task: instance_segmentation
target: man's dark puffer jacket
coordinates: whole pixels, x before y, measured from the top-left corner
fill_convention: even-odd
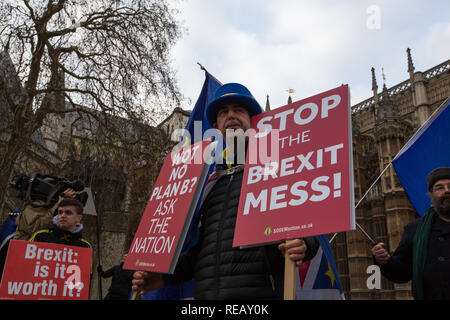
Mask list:
[[[36,232],[29,240],[30,241],[53,243],[72,246],[76,246],[88,248],[92,248],[92,245],[86,240],[82,238],[82,234],[80,230],[76,232],[71,232],[63,230],[56,226],[51,227],[53,228],[48,229],[44,229]]]
[[[243,175],[243,170],[234,173],[221,176],[206,198],[201,210],[202,219],[199,243],[188,252],[181,255],[173,276],[165,278],[167,284],[177,284],[195,278],[195,299],[282,299],[283,295],[284,269],[284,258],[281,252],[277,249],[277,245],[271,245],[242,249],[232,247],[235,225]],[[314,256],[318,248],[318,241],[314,238],[306,238],[306,242],[308,247],[306,261]]]

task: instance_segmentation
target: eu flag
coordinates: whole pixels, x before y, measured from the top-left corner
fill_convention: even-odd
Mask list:
[[[214,97],[215,92],[221,83],[211,75],[202,67],[205,72],[205,78],[202,89],[195,105],[188,120],[186,127],[186,132],[180,144],[182,146],[186,146],[203,140],[203,135],[206,130],[212,129],[205,117],[205,110],[207,106]],[[173,286],[168,286],[149,292],[140,298],[144,300],[167,300],[188,299],[193,298],[194,279],[181,285]],[[198,214],[201,201],[199,201],[186,236],[182,251],[187,251],[197,243],[199,237],[198,220]],[[210,174],[214,167],[214,164],[211,164]],[[203,190],[199,198],[202,199]]]
[[[189,133],[188,140],[190,135],[191,141],[187,141],[185,135],[184,140],[184,145],[188,145],[203,140],[203,135],[206,130],[211,129],[211,127],[206,119],[206,115],[205,110],[208,105],[214,98],[215,92],[221,84],[216,78],[212,76],[202,67],[205,72],[205,80],[200,94],[186,125],[186,129]],[[201,200],[199,201],[187,235],[185,241],[183,248],[183,251],[190,249],[197,242],[198,238],[197,218]],[[213,169],[215,165],[211,165],[209,174]],[[202,194],[199,198],[202,199]]]
[[[205,80],[200,94],[189,118],[185,129],[189,132],[186,140],[186,134],[183,138],[182,145],[186,146],[203,140],[203,134],[206,130],[211,129],[211,127],[206,119],[205,109],[209,103],[213,100],[216,89],[221,86],[221,83],[207,72],[205,69]]]
[[[299,268],[296,283],[296,300],[344,300],[345,298],[342,285],[338,274],[333,255],[328,239],[327,235],[320,235],[316,237],[320,244],[320,247],[313,259],[303,264],[301,268]]]
[[[449,145],[450,137],[450,99],[449,97],[407,143],[394,159],[393,164],[399,179],[403,187],[411,202],[420,216],[424,215],[426,211],[430,206],[430,200],[427,194],[428,190],[426,180],[427,175],[434,169],[438,167],[450,167],[450,149]]]

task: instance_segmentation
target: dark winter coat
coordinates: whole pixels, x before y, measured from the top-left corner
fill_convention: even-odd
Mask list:
[[[29,240],[30,241],[53,243],[72,246],[77,246],[81,247],[92,248],[91,244],[86,240],[82,238],[82,233],[83,225],[79,224],[74,232],[66,231],[62,229],[58,226],[57,219],[56,215],[53,220],[54,224],[50,229],[45,229],[37,231],[33,235]]]
[[[423,276],[424,299],[450,300],[450,223],[443,220],[436,216],[431,228],[427,249],[427,256]],[[413,240],[418,226],[421,219],[413,221],[405,226],[403,235],[397,248],[385,265],[380,265],[382,275],[393,282],[404,283],[412,280],[413,266]]]
[[[120,265],[113,266],[113,267],[105,271],[100,269],[100,273],[101,277],[105,278],[112,277],[111,285],[107,294],[104,300],[128,300],[130,295],[132,285],[133,275],[134,271],[130,270],[126,270],[122,269],[123,265],[123,261]]]
[[[201,220],[200,239],[198,244],[186,253],[181,255],[173,276],[164,278],[169,286],[195,278],[195,299],[282,299],[284,284],[284,258],[282,254],[277,248],[278,244],[243,249],[232,247],[234,232],[243,176],[243,171],[232,171],[219,178],[208,194],[201,208]],[[316,253],[319,245],[314,237],[305,239],[308,249],[305,261],[311,259]]]

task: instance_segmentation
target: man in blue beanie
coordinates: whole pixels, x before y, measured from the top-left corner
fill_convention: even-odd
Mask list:
[[[290,259],[298,266],[316,255],[318,244],[316,238],[295,239],[287,245],[283,243],[242,249],[232,247],[233,239],[244,169],[244,164],[237,163],[236,158],[227,156],[231,163],[225,164],[216,164],[216,169],[206,185],[200,215],[200,239],[196,246],[180,256],[174,275],[163,275],[141,271],[134,273],[133,290],[141,294],[168,285],[174,285],[195,278],[194,299],[282,299],[284,286],[284,254],[288,254]],[[228,83],[218,88],[213,101],[207,106],[206,117],[211,126],[219,131],[228,142],[230,137],[245,133],[250,128],[252,116],[262,113],[261,107],[246,87],[237,83]]]

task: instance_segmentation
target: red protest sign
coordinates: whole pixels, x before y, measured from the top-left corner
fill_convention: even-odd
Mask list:
[[[212,159],[210,147],[214,147],[211,143],[211,138],[197,143],[170,154],[166,157],[143,215],[124,264],[124,269],[153,271],[172,274],[178,258],[201,191]]]
[[[89,295],[89,289],[92,253],[92,249],[72,246],[66,246],[58,244],[38,242],[30,242],[19,240],[11,240],[8,251],[6,262],[0,287],[0,299],[7,300],[87,300]]]
[[[348,95],[348,86],[346,85],[253,117],[252,124],[253,131],[250,136],[235,232],[233,246],[246,246],[266,243],[295,238],[350,230],[355,228],[351,128],[351,116]]]

